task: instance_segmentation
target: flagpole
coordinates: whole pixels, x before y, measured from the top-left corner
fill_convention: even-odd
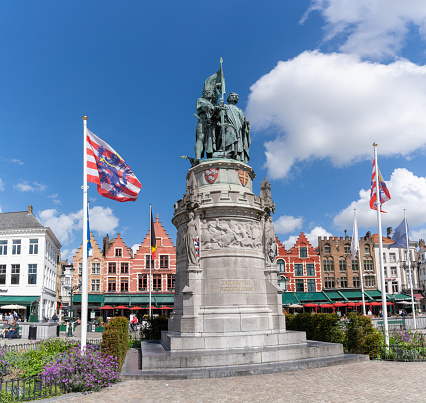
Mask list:
[[[150,223],[150,236],[149,249],[150,253],[149,258],[149,280],[148,284],[149,288],[149,318],[151,318],[152,314],[151,302],[152,298],[151,283],[152,285],[152,252],[151,248],[152,242],[152,212],[151,203],[150,206],[150,213],[149,217]]]
[[[385,281],[384,267],[383,256],[382,232],[381,225],[381,196],[379,186],[380,179],[379,178],[379,174],[377,156],[377,143],[373,143],[374,149],[375,172],[376,190],[376,203],[375,203],[377,210],[378,234],[379,240],[379,255],[380,267],[381,283],[382,303],[383,319],[384,327],[385,345],[389,347],[389,335],[388,322],[386,298]]]
[[[360,250],[359,242],[358,237],[359,239],[358,233],[357,222],[356,213],[356,209],[354,209],[354,223],[356,226],[356,231],[358,250],[359,267],[360,273],[361,288],[362,296],[363,315],[366,316],[365,298],[364,293],[363,275],[362,268],[362,264]]]
[[[84,139],[83,143],[84,147],[83,152],[84,160],[83,177],[83,187],[82,185],[83,193],[83,236],[82,267],[81,297],[81,351],[85,350],[87,338],[87,322],[88,300],[88,288],[87,245],[87,192],[88,188],[87,183],[87,145],[86,141],[87,135],[87,116],[83,116],[84,134]]]
[[[408,227],[406,217],[406,211],[404,208],[405,233],[406,231],[406,247],[407,249],[406,258],[408,262],[408,271],[410,275],[410,282],[411,296],[411,300],[413,316],[414,326],[414,330],[418,329],[417,328],[416,323],[415,307],[414,303],[413,284],[413,272],[411,268],[411,258],[409,248],[409,242]]]

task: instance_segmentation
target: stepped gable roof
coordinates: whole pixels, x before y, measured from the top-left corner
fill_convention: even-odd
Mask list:
[[[0,213],[0,230],[15,229],[25,229],[44,228],[43,226],[36,218],[32,213],[28,213],[28,211],[23,211],[21,212]]]
[[[304,232],[301,232],[295,243],[293,247],[289,249],[289,253],[294,253],[296,252],[295,247],[298,246],[306,246],[310,252],[310,254],[317,253],[305,236]]]

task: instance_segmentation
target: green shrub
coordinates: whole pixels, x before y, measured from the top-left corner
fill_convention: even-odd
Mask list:
[[[344,333],[340,327],[340,318],[335,314],[318,313],[320,314],[303,313],[298,315],[286,314],[286,326],[287,330],[304,331],[308,340],[313,340],[326,342],[341,343],[344,341]]]
[[[147,318],[147,326],[141,329],[141,335],[143,339],[148,340],[161,340],[161,331],[168,331],[168,318],[164,316],[155,317]]]
[[[374,344],[378,345],[382,343],[382,333],[374,328],[370,318],[365,316],[359,315],[356,313],[349,313],[348,317],[348,321],[346,324],[345,340],[344,347],[347,352],[355,354],[369,354],[372,358],[372,345]]]
[[[115,317],[109,321],[105,328],[103,333],[102,340],[101,348],[105,350],[108,355],[112,355],[118,358],[117,360],[119,371],[121,368],[127,353],[128,347],[128,329],[129,323],[126,317]]]

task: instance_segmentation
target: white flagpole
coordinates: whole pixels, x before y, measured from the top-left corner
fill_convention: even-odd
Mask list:
[[[388,322],[386,298],[385,281],[384,267],[383,256],[382,233],[381,224],[381,199],[379,185],[379,174],[377,156],[377,143],[373,143],[374,149],[375,172],[376,188],[376,203],[375,203],[377,210],[378,234],[379,240],[379,255],[380,265],[381,283],[382,303],[383,319],[384,327],[385,345],[389,347],[389,335]]]
[[[84,175],[82,190],[83,188],[83,241],[82,272],[81,295],[81,351],[85,350],[87,338],[87,327],[88,297],[88,269],[87,265],[88,261],[87,256],[87,192],[88,188],[87,183],[87,122],[87,116],[83,116],[84,130],[84,139],[83,143],[84,147],[84,162],[83,177]]]
[[[357,237],[356,242],[357,247],[358,251],[358,255],[359,265],[360,275],[361,287],[362,297],[363,315],[366,316],[365,298],[364,293],[363,275],[362,268],[362,264],[360,250],[359,240],[357,224],[356,211],[356,209],[354,209],[354,226],[355,230],[354,231],[354,235]]]
[[[414,326],[414,330],[418,329],[417,328],[416,323],[415,306],[414,302],[413,285],[413,272],[411,268],[411,259],[409,247],[409,242],[408,227],[406,217],[406,211],[404,208],[405,233],[406,231],[406,245],[407,249],[406,258],[408,262],[408,271],[410,279],[411,299],[413,316]]]
[[[151,318],[152,312],[151,304],[152,296],[151,286],[152,282],[152,267],[151,269],[152,263],[152,253],[151,249],[152,241],[152,214],[151,203],[150,205],[150,214],[149,218],[150,224],[150,236],[149,249],[150,253],[149,258],[149,279],[148,283],[149,291],[149,318]]]

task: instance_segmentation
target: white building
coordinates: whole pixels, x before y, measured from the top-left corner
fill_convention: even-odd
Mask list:
[[[386,294],[407,293],[411,293],[410,284],[410,274],[408,266],[406,249],[400,248],[394,248],[388,249],[388,246],[394,243],[389,237],[383,237],[382,241],[383,251],[383,260],[385,279]],[[417,243],[410,240],[409,245],[410,263],[413,274],[413,287],[414,293],[418,293],[419,283],[417,264]],[[374,234],[375,250],[375,256],[377,268],[378,283],[378,287],[381,291],[381,273],[380,266],[379,243],[378,234]],[[388,228],[388,236],[392,228]]]
[[[0,213],[0,311],[3,315],[7,310],[2,310],[2,306],[13,304],[27,306],[26,311],[19,311],[29,319],[34,320],[41,320],[46,316],[50,318],[54,313],[56,306],[56,289],[57,269],[59,258],[59,253],[61,245],[49,227],[42,226],[33,214],[32,206],[28,206],[28,211],[5,213]]]

